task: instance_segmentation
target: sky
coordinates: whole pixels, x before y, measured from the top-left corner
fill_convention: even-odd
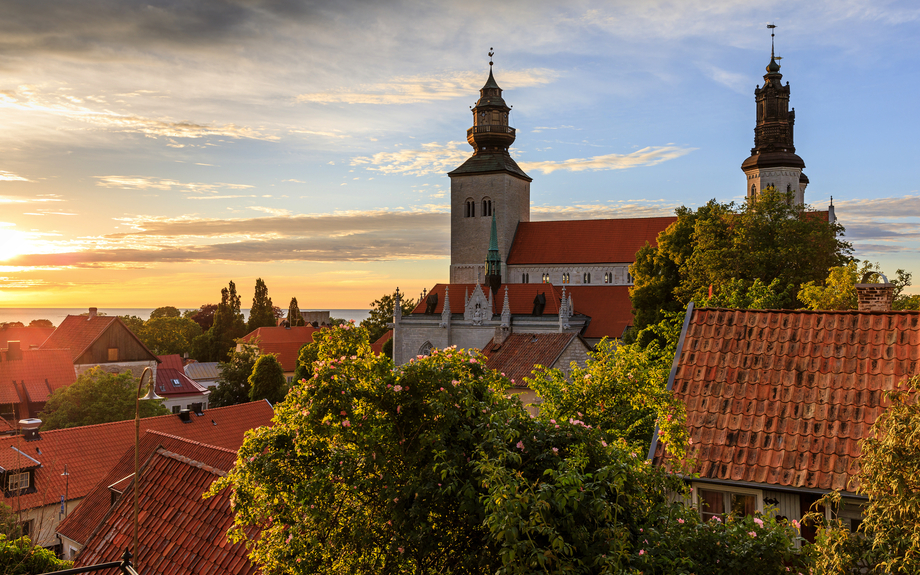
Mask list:
[[[234,280],[247,308],[257,276],[263,278],[276,305],[284,307],[296,296],[302,309],[362,308],[398,287],[410,296],[449,278],[449,172],[471,155],[464,136],[494,48],[494,70],[518,134],[511,153],[531,178],[532,220],[670,215],[676,207],[744,200],[745,179],[740,167],[753,145],[754,95],[770,60],[770,23],[777,25],[775,44],[796,113],[795,145],[810,180],[805,202],[825,210],[831,197],[857,257],[879,263],[891,277],[898,267],[920,274],[920,193],[916,175],[920,115],[916,101],[920,80],[920,6],[911,1],[853,0],[782,2],[675,0],[445,2],[245,0],[153,1],[105,0],[0,0],[0,307],[194,307],[219,300],[221,287]]]

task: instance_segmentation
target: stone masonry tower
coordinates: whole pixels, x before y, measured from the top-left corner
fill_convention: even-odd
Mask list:
[[[518,223],[530,221],[530,177],[515,163],[508,151],[515,138],[515,129],[509,126],[509,113],[511,109],[502,98],[502,91],[493,77],[490,60],[490,72],[487,82],[480,91],[480,98],[472,109],[473,125],[467,132],[467,140],[473,148],[473,155],[459,167],[448,174],[451,179],[451,258],[450,283],[481,283],[485,281],[485,264],[490,241],[490,233],[494,216],[498,251],[502,262],[506,262]],[[507,277],[506,269],[501,269],[501,275]]]
[[[756,113],[757,117],[755,131],[754,147],[751,151],[751,156],[744,161],[741,167],[747,177],[746,188],[748,201],[754,200],[763,189],[772,186],[779,191],[792,192],[795,203],[804,204],[804,192],[809,180],[802,171],[805,167],[803,160],[795,152],[793,133],[795,114],[794,108],[789,110],[790,87],[788,81],[784,87],[781,82],[780,66],[774,54],[771,34],[771,60],[766,69],[767,73],[764,77],[764,86],[755,88]],[[776,26],[768,25],[771,29]]]

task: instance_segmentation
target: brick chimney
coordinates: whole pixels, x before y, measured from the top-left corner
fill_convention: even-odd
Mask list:
[[[90,306],[89,311],[88,319],[92,320],[91,319],[97,316],[97,308],[95,307],[91,307]]]
[[[882,277],[886,283],[878,283],[874,284],[862,283],[855,285],[858,299],[858,311],[881,311],[886,312],[891,311],[894,293],[894,284],[887,282],[887,278]]]

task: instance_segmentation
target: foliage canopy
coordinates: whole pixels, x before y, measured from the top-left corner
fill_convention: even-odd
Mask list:
[[[387,324],[392,323],[395,310],[395,301],[396,291],[391,294],[384,294],[380,299],[373,301],[370,305],[369,317],[363,320],[359,325],[368,330],[369,338],[372,343],[377,341],[388,329]],[[409,315],[417,304],[416,300],[406,297],[402,294],[400,307],[403,315]]]

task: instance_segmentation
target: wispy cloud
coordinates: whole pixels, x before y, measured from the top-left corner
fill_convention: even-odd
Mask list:
[[[38,202],[62,202],[64,200],[56,196],[49,196],[44,196],[31,197],[13,196],[0,196],[0,204],[22,204]]]
[[[422,145],[421,149],[406,149],[393,152],[381,152],[369,157],[363,156],[356,157],[351,160],[350,165],[355,166],[364,166],[369,170],[380,172],[386,174],[399,174],[420,176],[447,172],[464,162],[471,155],[466,142],[453,141],[445,144],[433,142]]]
[[[273,208],[261,206],[250,206],[249,209],[266,213],[277,216],[286,216],[290,214],[290,210],[279,208]]]
[[[250,185],[226,183],[209,183],[181,182],[174,180],[142,176],[130,176],[110,175],[108,176],[96,176],[98,186],[113,188],[141,190],[158,190],[167,191],[176,190],[184,192],[207,192],[216,193],[222,189],[242,190],[254,188]]]
[[[541,171],[548,174],[558,170],[573,171],[571,172],[626,169],[643,166],[653,166],[685,155],[696,149],[670,145],[665,146],[647,147],[629,154],[611,154],[596,156],[589,158],[576,158],[559,161],[519,162],[521,168],[527,171]]]
[[[28,179],[7,171],[0,170],[0,181],[30,181]]]
[[[559,206],[551,206],[547,205],[531,207],[531,219],[535,221],[622,218],[633,218],[673,216],[680,203],[660,200],[636,199],[634,200],[623,200],[594,204],[583,204]]]
[[[462,97],[469,97],[477,92],[484,82],[481,71],[466,71],[453,73],[419,76],[399,77],[387,82],[368,84],[333,91],[302,94],[297,97],[298,102],[327,104],[334,103],[392,105],[447,100]],[[519,88],[549,83],[558,78],[558,73],[549,69],[539,68],[535,69],[503,71],[501,76],[503,87],[507,89]]]

